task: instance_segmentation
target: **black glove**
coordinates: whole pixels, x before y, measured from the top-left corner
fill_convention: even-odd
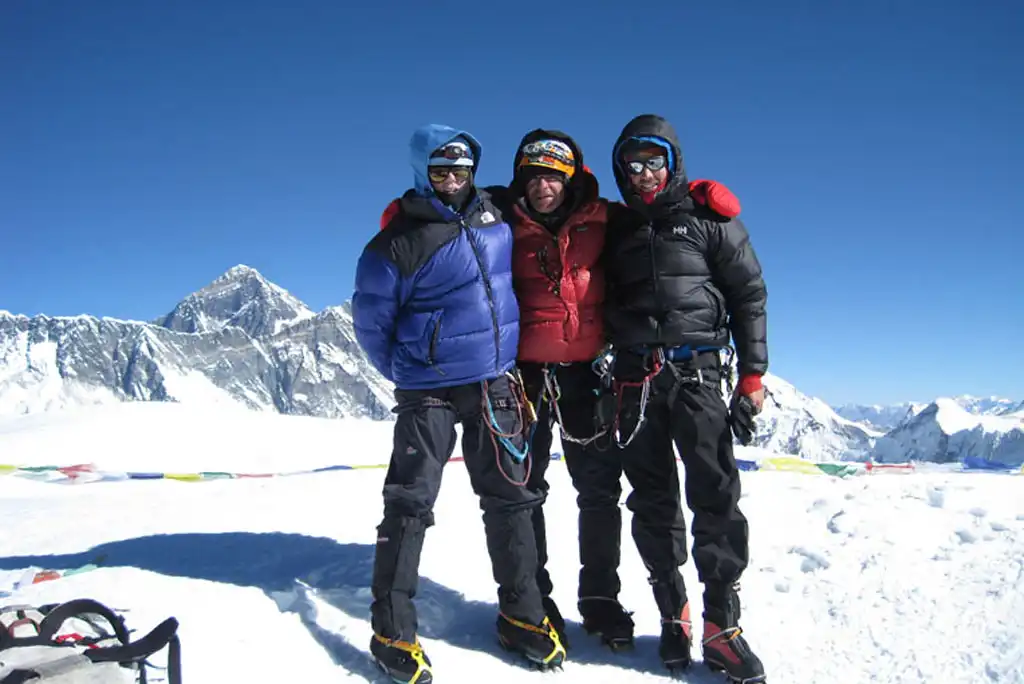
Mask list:
[[[742,445],[749,446],[753,440],[753,436],[757,429],[754,419],[759,411],[749,396],[736,394],[731,401],[729,409],[729,423],[733,433]]]

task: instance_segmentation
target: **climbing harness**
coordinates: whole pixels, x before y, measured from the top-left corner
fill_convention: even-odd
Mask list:
[[[733,370],[733,361],[735,357],[735,352],[731,345],[726,345],[723,349],[727,355],[727,359],[723,362],[721,367],[722,377],[726,384],[726,392],[724,396],[730,397],[734,391]]]
[[[494,447],[496,464],[499,471],[506,480],[516,486],[525,486],[530,477],[533,459],[529,459],[530,443],[529,436],[536,418],[535,410],[525,395],[524,386],[519,369],[505,373],[511,396],[511,404],[499,403],[498,409],[510,410],[515,414],[516,421],[510,432],[503,431],[497,419],[495,404],[490,395],[490,383],[486,380],[481,382],[482,395],[481,399],[482,409],[487,421],[488,432]],[[526,462],[526,471],[521,481],[515,479],[507,474],[501,463],[501,449],[499,443],[518,463]],[[518,437],[523,437],[523,448],[518,448],[513,440]]]
[[[601,427],[592,435],[588,437],[578,437],[571,434],[566,427],[562,414],[560,402],[561,398],[561,388],[558,382],[557,373],[546,365],[542,368],[543,384],[538,400],[538,405],[546,400],[551,408],[552,415],[560,428],[561,439],[585,447],[593,443],[608,433],[608,426]]]
[[[640,382],[612,380],[613,390],[616,397],[616,407],[613,425],[613,437],[616,445],[620,448],[625,448],[634,440],[647,421],[646,412],[651,392],[651,385],[653,380],[662,370],[665,364],[664,350],[658,347],[649,357],[652,362],[649,368],[647,364],[648,358],[644,359],[644,370],[648,372]],[[627,439],[623,441],[621,435],[621,422],[623,389],[630,387],[640,389],[639,410],[636,424]]]
[[[594,361],[594,369],[602,378],[602,385],[610,389],[615,398],[614,414],[612,420],[614,442],[620,448],[625,448],[633,441],[647,422],[646,414],[655,378],[666,369],[672,374],[674,381],[667,394],[667,405],[674,405],[683,386],[690,384],[699,386],[710,383],[709,375],[718,374],[720,391],[721,380],[725,379],[732,394],[732,382],[728,362],[719,368],[707,368],[695,367],[699,353],[722,350],[718,348],[691,348],[687,347],[673,348],[657,347],[645,350],[643,363],[644,377],[638,381],[627,381],[614,379],[615,352],[610,350]],[[621,419],[623,404],[623,391],[627,388],[638,388],[640,393],[637,422],[628,436],[623,440]],[[681,368],[675,364],[689,359],[695,366],[691,369]],[[699,409],[699,405],[683,396],[683,400],[692,408]],[[731,357],[733,353],[731,347],[724,347]]]
[[[667,401],[669,406],[673,406],[683,386],[689,384],[700,386],[708,382],[707,374],[719,375],[718,388],[721,392],[721,373],[728,373],[726,368],[701,368],[696,365],[699,353],[711,350],[701,350],[693,349],[688,351],[694,365],[690,372],[685,372],[673,363],[666,364],[675,379],[668,393]],[[684,394],[683,401],[694,410],[703,410],[696,402]],[[731,373],[727,382],[730,388],[729,395],[732,391]]]

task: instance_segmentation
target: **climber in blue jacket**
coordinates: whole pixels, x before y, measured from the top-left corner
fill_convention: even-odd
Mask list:
[[[489,193],[474,184],[482,149],[469,132],[432,124],[415,131],[409,144],[415,184],[385,210],[380,231],[368,242],[358,262],[352,304],[356,337],[378,371],[394,383],[397,419],[391,460],[384,487],[384,516],[379,528],[373,579],[371,650],[380,665],[397,681],[418,684],[432,682],[431,665],[417,639],[417,618],[413,603],[425,530],[433,524],[433,507],[440,488],[443,468],[455,449],[456,423],[463,425],[462,450],[473,488],[480,500],[499,603],[498,636],[504,646],[544,666],[560,666],[566,652],[545,614],[536,580],[537,557],[530,512],[543,501],[543,494],[524,487],[529,463],[526,445],[529,414],[515,368],[519,331],[519,309],[512,285],[512,232]]]

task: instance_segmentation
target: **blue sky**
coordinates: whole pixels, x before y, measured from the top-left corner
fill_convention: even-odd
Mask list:
[[[147,321],[238,262],[253,266],[317,310],[350,298],[355,260],[388,201],[412,184],[406,146],[412,129],[428,121],[468,128],[483,142],[481,183],[508,182],[515,143],[532,127],[557,127],[574,134],[609,198],[618,199],[608,162],[612,143],[625,123],[637,113],[662,113],[678,127],[690,176],[720,179],[736,192],[768,279],[771,370],[829,402],[886,402],[964,393],[1024,396],[1022,217],[1024,12],[1019,3],[919,2],[555,2],[512,11],[506,3],[213,0],[65,2],[3,1],[0,16],[0,308],[24,314],[95,314]]]

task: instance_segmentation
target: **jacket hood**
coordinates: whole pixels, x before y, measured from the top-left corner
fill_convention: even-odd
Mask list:
[[[436,149],[457,138],[461,138],[470,146],[474,157],[472,169],[475,178],[479,165],[482,152],[482,148],[478,140],[466,131],[439,124],[428,124],[417,129],[413,134],[410,141],[410,161],[414,174],[414,186],[417,193],[426,196],[434,196],[434,191],[429,180],[427,172],[430,154]]]
[[[538,129],[531,131],[524,136],[517,147],[513,162],[513,180],[510,187],[514,196],[520,199],[525,193],[525,189],[518,181],[516,172],[522,155],[521,151],[526,144],[539,140],[556,140],[564,143],[569,146],[573,153],[575,171],[567,187],[575,199],[575,204],[596,199],[599,193],[598,183],[596,178],[584,164],[583,152],[572,137],[557,129]]]
[[[680,201],[688,197],[688,184],[682,151],[675,129],[664,117],[651,114],[644,114],[636,117],[626,124],[619,136],[613,149],[612,165],[617,186],[624,201],[631,207],[639,209],[645,213],[649,210],[632,188],[620,156],[623,145],[633,139],[655,143],[669,148],[669,168],[671,175],[668,183],[655,200],[655,204]]]

